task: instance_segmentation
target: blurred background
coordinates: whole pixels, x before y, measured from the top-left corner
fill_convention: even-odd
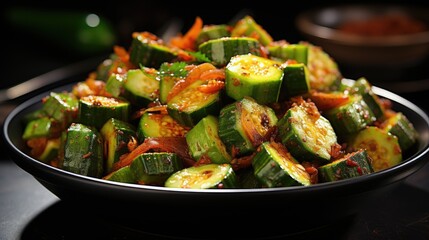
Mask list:
[[[205,24],[216,24],[232,22],[248,13],[273,36],[275,40],[284,39],[292,43],[308,39],[297,29],[296,19],[299,14],[308,10],[340,5],[375,3],[413,6],[417,8],[428,8],[428,2],[423,0],[393,1],[332,1],[326,0],[318,3],[284,1],[280,6],[278,2],[256,1],[230,1],[198,2],[176,1],[171,2],[159,1],[120,1],[97,3],[90,1],[59,1],[55,3],[46,3],[38,1],[7,1],[2,7],[3,54],[4,58],[1,70],[0,89],[6,89],[16,84],[65,66],[90,59],[100,59],[112,52],[113,45],[128,47],[131,40],[131,33],[135,31],[147,31],[157,34],[164,34],[167,29],[184,33],[192,26],[196,16],[200,16]],[[351,66],[338,62],[340,68],[346,77],[355,78],[363,75],[367,76],[369,81],[388,87],[390,83],[394,89],[403,89],[396,83],[405,78],[410,81],[419,81],[429,79],[429,74],[426,69],[429,61],[425,60],[418,65],[406,68],[406,71],[397,72],[398,68],[384,69],[382,73],[375,71],[360,72],[360,66]],[[383,76],[392,82],[386,82]]]

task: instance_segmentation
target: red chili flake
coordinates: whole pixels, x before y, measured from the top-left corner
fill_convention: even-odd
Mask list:
[[[346,162],[347,166],[354,167],[358,166],[357,162],[353,161],[354,160],[347,159]]]
[[[92,154],[92,152],[89,152],[87,153],[82,156],[84,159],[89,158]]]

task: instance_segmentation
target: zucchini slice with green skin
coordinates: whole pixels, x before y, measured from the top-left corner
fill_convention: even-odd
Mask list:
[[[175,153],[165,152],[147,152],[141,154],[135,158],[129,166],[131,171],[136,179],[137,183],[147,185],[155,185],[160,186],[164,185],[165,180],[172,174],[182,169],[183,169],[183,164],[181,159]]]
[[[254,173],[254,171],[252,167],[248,167],[250,168],[239,169],[241,170],[236,171],[237,180],[239,184],[240,188],[249,189],[258,188],[262,188],[262,183],[256,177]]]
[[[127,165],[115,171],[114,171],[103,177],[104,180],[127,183],[136,183],[136,180],[132,171],[131,170],[130,165]]]
[[[377,172],[399,164],[402,160],[402,151],[399,144],[398,139],[396,136],[377,127],[373,126],[368,126],[357,133],[354,137],[350,144],[350,148],[355,151],[361,149],[365,149],[372,160],[372,166],[375,172]]]
[[[245,96],[249,96],[256,100],[259,104],[265,104],[274,103],[278,101],[284,73],[280,66],[279,62],[266,58],[250,54],[246,54],[242,55],[236,55],[232,57],[225,69],[225,89],[227,95],[236,100],[240,100]]]
[[[319,46],[317,46],[305,41],[302,41],[298,43],[303,45],[308,46],[308,55],[307,66],[309,70],[310,74],[310,84],[312,89],[324,91],[328,91],[338,84],[343,77],[341,72],[337,64],[333,58]]]
[[[45,137],[47,138],[58,137],[63,129],[62,127],[62,123],[60,123],[56,120],[50,117],[41,117],[43,118],[34,119],[27,123],[22,136],[22,139],[27,140],[33,138]]]
[[[276,41],[267,46],[269,54],[271,58],[278,59],[278,61],[296,60],[299,64],[300,63],[307,65],[308,61],[308,46],[301,44],[290,44],[285,41]]]
[[[62,124],[63,129],[68,128],[69,124],[77,119],[78,115],[79,106],[79,102],[76,96],[68,92],[52,92],[43,99],[43,105],[42,109],[47,115],[53,118]]]
[[[41,155],[37,156],[37,159],[43,162],[48,164],[51,163],[49,162],[58,158],[58,156],[60,145],[60,138],[50,138],[52,139],[48,139],[45,147]]]
[[[185,168],[172,174],[165,182],[164,186],[170,188],[198,189],[220,189],[237,188],[238,186],[237,177],[230,164],[206,164]]]
[[[199,45],[199,52],[203,53],[206,57],[210,59],[216,67],[223,67],[227,65],[230,61],[233,56],[247,54],[251,54],[257,56],[261,56],[261,45],[256,39],[248,37],[224,37],[222,38],[209,40]]]
[[[231,155],[228,153],[224,144],[220,138],[218,133],[219,129],[219,123],[217,117],[212,115],[208,115],[199,121],[193,128],[189,130],[185,137],[191,156],[197,161],[203,157],[208,157],[211,162],[220,164],[225,163],[230,163],[231,159]]]
[[[106,81],[106,86],[105,84],[106,91],[114,97],[118,97],[122,95],[124,91],[123,85],[125,81],[124,80],[126,76],[126,74],[122,74],[112,73],[108,78]]]
[[[306,161],[312,162],[315,161],[321,161],[323,164],[331,160],[331,150],[333,146],[337,144],[337,136],[330,122],[318,112],[317,108],[311,103],[305,102],[301,104],[291,107],[281,119],[277,122],[278,130],[278,136],[283,144],[297,160],[301,162]]]
[[[295,159],[281,143],[271,142],[263,142],[258,149],[256,154],[253,158],[252,165],[254,170],[254,174],[264,187],[272,188],[275,187],[283,187],[300,185],[307,186],[311,184],[310,175],[306,172],[304,167]]]
[[[318,174],[319,182],[328,182],[351,178],[369,174],[374,172],[371,163],[372,160],[364,149],[360,149],[353,152],[347,154],[343,157],[339,159],[335,160],[330,163],[318,167]]]
[[[216,39],[224,37],[230,37],[231,35],[231,27],[225,24],[219,24],[215,25],[204,25],[197,37],[196,42],[197,46],[209,40]]]
[[[131,109],[130,104],[126,99],[120,98],[109,97],[103,96],[90,95],[79,98],[79,122],[86,125],[93,126],[99,129],[111,118],[118,119],[127,122],[129,118],[130,110]]]
[[[63,164],[59,167],[65,170],[71,172],[86,176],[101,178],[104,173],[103,142],[101,135],[97,129],[93,127],[78,123],[72,123],[67,131],[64,147],[64,159],[60,162]]]
[[[105,173],[110,173],[114,163],[119,161],[121,155],[130,152],[128,146],[128,142],[137,142],[136,131],[134,126],[127,122],[113,118],[109,118],[101,128],[100,132],[103,138],[104,146],[105,168]]]
[[[379,98],[372,90],[372,85],[368,82],[366,78],[360,77],[362,78],[357,79],[351,88],[348,90],[349,94],[358,94],[362,95],[363,100],[364,100],[373,113],[377,120],[383,120],[384,118],[384,110],[382,105],[380,102]]]
[[[307,93],[310,91],[310,80],[309,73],[308,69],[305,64],[301,63],[288,63],[284,66],[283,71],[284,72],[280,94],[280,101],[283,101],[291,97]]]
[[[387,119],[385,121],[381,126],[381,128],[390,133],[396,136],[401,147],[402,152],[409,150],[418,140],[418,133],[411,122],[409,120],[402,112],[397,112],[391,116]]]
[[[262,143],[268,133],[277,123],[278,119],[273,109],[265,105],[258,104],[254,99],[247,96],[240,100],[225,106],[221,110],[219,116],[219,136],[229,152],[233,157],[249,154],[255,150],[258,145]]]
[[[184,137],[189,130],[189,128],[184,126],[180,124],[169,115],[168,114],[153,112],[145,112],[140,118],[137,130],[137,135],[139,142],[143,142],[145,138],[152,137]]]
[[[167,108],[168,114],[180,124],[188,127],[192,127],[200,121],[200,120],[208,115],[218,115],[220,109],[221,103],[220,92],[208,93],[200,91],[198,87],[206,85],[210,82],[207,80],[197,80],[185,88],[175,96],[167,102]]]
[[[167,62],[171,62],[177,58],[177,53],[170,48],[164,44],[162,40],[153,35],[142,33],[133,33],[133,38],[129,50],[131,63],[138,67],[141,66],[155,68],[159,68],[162,63]]]
[[[366,103],[363,99],[361,95],[350,95],[348,102],[342,105],[333,108],[329,110],[322,113],[330,122],[334,129],[338,137],[342,141],[347,140],[350,136],[354,134],[373,123],[376,119],[372,112]]]
[[[231,36],[234,37],[244,37],[242,36],[251,37],[256,39],[264,46],[266,46],[270,44],[273,40],[272,36],[260,25],[254,20],[254,18],[249,15],[246,15],[241,19],[236,22],[231,32]]]
[[[146,107],[150,103],[157,99],[159,94],[159,82],[154,75],[145,72],[140,69],[131,69],[127,71],[127,73],[123,85],[124,91],[123,96],[128,100],[134,105],[138,107]]]

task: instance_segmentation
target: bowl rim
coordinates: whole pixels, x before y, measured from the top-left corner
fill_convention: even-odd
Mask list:
[[[71,83],[64,86],[59,87],[40,94],[25,101],[12,110],[5,119],[3,127],[3,137],[9,149],[13,154],[13,160],[19,166],[39,180],[54,179],[68,185],[72,184],[81,183],[88,184],[92,187],[104,187],[120,191],[143,192],[149,192],[161,194],[167,194],[171,193],[182,194],[196,193],[201,194],[219,195],[242,194],[242,195],[271,193],[272,194],[310,194],[318,192],[331,191],[342,191],[346,188],[349,193],[351,189],[361,191],[371,190],[371,183],[383,181],[387,181],[388,177],[398,175],[394,180],[389,180],[389,184],[395,182],[407,177],[411,174],[398,174],[404,169],[411,168],[419,162],[427,159],[420,159],[429,152],[429,142],[418,151],[403,161],[396,165],[387,169],[362,176],[333,182],[318,183],[310,186],[298,186],[271,188],[250,188],[228,189],[191,189],[169,188],[161,186],[152,186],[110,181],[81,175],[63,170],[42,162],[36,159],[31,157],[17,146],[13,142],[9,135],[11,125],[18,117],[22,112],[36,104],[40,104],[40,100],[49,92],[61,89],[68,89],[75,83]],[[374,92],[378,95],[386,97],[410,109],[423,119],[423,121],[429,125],[429,117],[421,108],[408,100],[390,91],[374,86],[373,85]],[[356,189],[350,186],[361,186]],[[362,187],[362,183],[369,183],[364,185],[367,187]]]
[[[314,37],[339,43],[340,44],[354,46],[381,47],[395,47],[419,45],[429,44],[429,28],[427,31],[416,33],[403,35],[387,36],[380,37],[374,36],[365,36],[348,34],[334,28],[315,23],[312,18],[323,13],[334,12],[341,14],[346,10],[357,9],[370,12],[376,10],[384,9],[386,11],[389,9],[398,9],[404,13],[417,12],[421,14],[425,13],[429,16],[429,9],[415,7],[397,4],[384,5],[375,3],[371,4],[367,3],[368,4],[342,4],[320,8],[314,8],[300,12],[295,20],[297,28],[304,34]],[[429,17],[427,24],[429,25]]]

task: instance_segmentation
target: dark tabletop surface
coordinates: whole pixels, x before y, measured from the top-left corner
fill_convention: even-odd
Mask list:
[[[81,233],[67,227],[76,218],[80,219],[83,231],[93,239],[180,239],[180,233],[176,236],[160,236],[148,231],[138,231],[90,214],[80,215],[70,204],[59,199],[44,187],[31,175],[17,166],[9,156],[5,143],[0,139],[0,239],[81,239]],[[394,240],[405,239],[421,240],[429,238],[429,163],[402,182],[394,185],[393,189],[356,215],[319,229],[287,237],[287,239],[313,239],[317,236],[335,239],[390,239]],[[110,49],[95,54],[81,53],[77,54],[65,53],[62,49],[36,38],[30,41],[27,35],[4,22],[9,37],[4,56],[8,56],[7,64],[1,66],[2,76],[0,85],[3,89],[48,72],[109,53]],[[379,71],[370,69],[366,71],[369,80],[376,85],[397,93],[429,112],[427,97],[429,93],[429,59],[411,68],[396,70],[397,74],[388,73],[389,79],[383,79]],[[153,18],[143,20],[136,17],[136,10],[119,5],[116,9],[111,6],[101,7],[89,4],[85,10],[97,9],[115,23],[115,28],[123,31],[118,33],[120,44],[127,44],[128,34],[134,28],[138,27],[155,31],[160,28],[173,11],[168,11],[155,4],[144,5],[148,12],[159,12]],[[21,98],[0,104],[0,124],[15,106],[33,95],[29,94]],[[360,72],[354,67],[340,65],[343,69],[343,73],[351,78],[359,77]],[[204,19],[217,23],[213,14],[199,11]],[[293,40],[301,38],[290,23],[290,35]],[[232,18],[238,9],[224,10],[225,18]],[[276,19],[260,18],[262,26],[267,26]],[[122,18],[121,11],[128,11],[134,17]],[[193,17],[182,22],[186,27],[191,25]],[[268,239],[285,239],[285,236],[267,236]],[[416,86],[407,89],[405,79]],[[195,11],[186,15],[195,16]],[[181,16],[174,13],[172,18]],[[254,10],[255,15],[262,13]],[[297,8],[297,12],[305,8]],[[27,3],[21,6],[32,5]],[[396,71],[391,69],[386,71]]]

